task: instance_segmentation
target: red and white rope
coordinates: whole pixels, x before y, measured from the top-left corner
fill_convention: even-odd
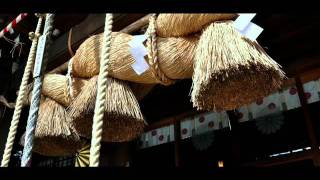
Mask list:
[[[2,38],[3,37],[5,33],[9,32],[9,31],[14,29],[19,22],[25,18],[28,14],[26,13],[22,13],[20,14],[11,22],[0,32],[0,38]]]

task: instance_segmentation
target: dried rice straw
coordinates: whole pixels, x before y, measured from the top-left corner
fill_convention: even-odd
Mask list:
[[[193,60],[198,39],[197,35],[188,37],[170,38],[157,38],[158,58],[159,67],[167,77],[174,80],[181,79],[191,78],[193,70]],[[127,43],[132,40],[133,36],[123,33],[117,33],[112,33],[110,57],[110,76],[119,79],[138,83],[149,84],[155,84],[160,83],[157,77],[155,77],[150,67],[146,72],[138,76],[131,66],[135,61],[130,52],[130,47]],[[90,78],[99,74],[99,68],[100,50],[102,43],[102,34],[98,34],[90,37],[81,44],[73,58],[73,76],[81,78]]]
[[[70,89],[68,89],[68,80],[67,76],[58,74],[46,74],[44,78],[42,89],[42,94],[48,97],[66,107],[69,105],[72,99],[70,99]],[[71,87],[75,97],[76,96],[77,96],[79,92],[80,92],[82,88],[88,80],[79,78],[73,78],[72,80],[73,82]],[[28,94],[29,94],[24,101],[24,105],[29,105],[30,103],[31,98],[31,94],[33,83],[32,83],[28,85]]]
[[[146,123],[145,122],[138,103],[132,92],[130,88],[127,84],[120,80],[115,79],[110,77],[107,83],[107,96],[106,94],[107,102],[105,115],[105,122],[103,124],[103,131],[102,140],[109,142],[118,142],[129,141],[135,138],[142,133]],[[89,80],[89,81],[68,108],[68,113],[72,119],[72,123],[79,135],[86,137],[91,137],[92,125],[92,120],[93,116],[97,90],[97,76],[95,76]]]
[[[157,27],[157,32],[158,36],[163,37],[173,37],[184,36],[201,31],[204,27],[210,23],[217,21],[226,20],[231,20],[233,19],[238,15],[234,14],[230,14],[226,13],[222,14],[210,13],[203,14],[199,13],[173,13],[169,14],[163,13],[158,16],[156,21]]]
[[[37,122],[35,133],[34,144],[33,151],[46,156],[65,156],[75,154],[81,146],[81,141],[78,135],[74,129],[71,124],[71,120],[66,111],[64,107],[53,100],[49,98],[43,98],[40,105],[39,116]]]
[[[217,22],[208,26],[203,33],[200,38],[195,57],[193,80],[193,84],[191,96],[193,105],[199,109],[204,110],[230,110],[248,104],[277,90],[281,85],[282,81],[285,77],[284,72],[280,69],[280,65],[275,62],[272,58],[268,56],[261,46],[257,42],[253,42],[243,37],[233,26],[231,21],[226,22]]]

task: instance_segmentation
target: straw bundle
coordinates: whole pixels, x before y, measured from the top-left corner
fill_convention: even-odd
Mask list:
[[[66,112],[64,107],[53,100],[49,98],[43,98],[40,105],[39,116],[37,122],[35,133],[33,151],[46,156],[65,156],[75,154],[81,146],[81,142],[79,137],[70,123],[71,119]]]
[[[217,22],[208,26],[200,38],[195,57],[195,61],[193,78],[192,101],[194,105],[199,109],[206,110],[230,110],[252,102],[271,93],[281,86],[282,81],[285,76],[280,67],[273,59],[269,57],[263,49],[257,42],[253,42],[241,36],[239,32],[235,30],[231,22]]]
[[[108,78],[107,87],[107,96],[106,94],[107,101],[105,113],[104,117],[102,141],[115,142],[129,141],[135,138],[143,132],[143,129],[146,123],[145,122],[138,103],[131,90],[127,84],[122,81],[112,78]],[[86,137],[91,137],[92,129],[92,120],[93,116],[97,90],[97,76],[95,76],[89,80],[89,81],[68,108],[68,113],[72,119],[72,123],[79,135]]]
[[[55,74],[46,74],[43,81],[42,91],[42,95],[44,95],[61,104],[65,107],[67,107],[70,103],[70,102],[74,97],[70,97],[70,94],[69,94],[67,77],[63,75]],[[87,83],[88,80],[79,78],[73,78],[72,80],[73,82],[71,87],[74,94],[74,96],[77,96],[81,90],[83,86]],[[28,85],[27,90],[27,95],[23,101],[24,106],[29,105],[31,100],[33,83],[32,83]]]
[[[157,32],[158,36],[163,37],[171,37],[184,36],[201,31],[206,25],[215,21],[227,20],[231,20],[237,16],[236,14],[220,14],[208,13],[204,14],[198,13],[176,13],[170,14],[162,13],[164,14],[159,14],[156,21],[157,28]]]
[[[159,67],[166,76],[171,79],[180,79],[191,78],[193,70],[193,60],[198,39],[196,35],[190,37],[168,38],[157,38]],[[112,34],[110,56],[110,76],[119,79],[138,83],[151,84],[159,83],[158,78],[153,75],[151,68],[142,74],[138,76],[131,66],[135,61],[130,52],[130,47],[127,43],[132,40],[133,36],[123,33],[118,33],[114,32]],[[73,59],[72,69],[74,77],[90,78],[99,74],[100,49],[102,45],[103,37],[101,33],[90,37],[80,45]]]
[[[70,99],[68,87],[68,80],[66,76],[57,74],[46,74],[44,78],[43,83],[42,94],[49,97],[66,107],[70,104]],[[74,81],[72,85],[73,91],[75,95],[76,96],[79,92],[80,91],[82,86],[86,83],[86,80],[81,79],[77,78],[79,79],[74,79]]]

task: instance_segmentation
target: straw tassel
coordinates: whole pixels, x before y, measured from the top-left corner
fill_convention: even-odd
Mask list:
[[[109,77],[107,79],[106,99],[106,103],[105,116],[103,126],[102,141],[111,142],[118,142],[129,141],[135,138],[142,133],[145,126],[146,125],[137,100],[135,97],[128,84],[120,80]],[[92,117],[94,109],[96,99],[97,89],[97,77],[92,77],[89,81],[84,87],[68,108],[68,113],[72,119],[72,123],[76,130],[79,135],[90,138],[91,137]]]
[[[216,22],[209,25],[204,31],[201,36],[197,47],[194,64],[193,83],[191,97],[194,107],[203,110],[231,110],[243,105],[249,104],[259,98],[266,96],[279,88],[285,76],[279,65],[271,58],[266,53],[257,42],[253,42],[241,36],[239,32],[234,28],[231,21],[225,22]]]

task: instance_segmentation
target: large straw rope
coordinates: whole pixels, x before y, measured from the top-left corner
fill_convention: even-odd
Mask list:
[[[34,77],[34,86],[33,88],[31,104],[30,108],[29,113],[26,130],[26,135],[25,144],[22,157],[21,164],[22,167],[30,166],[31,164],[32,151],[33,145],[34,135],[36,124],[36,122],[38,118],[38,114],[40,102],[42,84],[43,78],[42,73],[40,73],[40,75],[36,77]],[[44,52],[43,62],[41,64],[41,71],[45,70],[46,63],[48,56],[48,49],[50,44],[52,32],[53,32],[53,24],[54,14],[46,14],[46,18],[44,30],[44,34],[47,38],[46,44]]]
[[[27,90],[28,80],[34,65],[35,56],[37,47],[38,39],[40,32],[43,20],[43,16],[39,16],[38,22],[36,28],[35,33],[32,32],[28,34],[31,41],[32,39],[32,43],[28,57],[27,63],[25,69],[22,79],[19,92],[18,94],[17,101],[13,115],[9,131],[5,148],[4,153],[2,158],[1,167],[7,167],[9,163],[12,149],[13,147],[15,137],[17,130],[20,117],[23,105],[23,101],[27,95]]]
[[[104,38],[102,50],[102,56],[100,66],[100,71],[98,81],[98,89],[96,102],[93,120],[92,134],[92,138],[90,150],[90,156],[89,160],[90,160],[89,166],[92,167],[98,167],[99,165],[100,150],[101,144],[103,124],[103,118],[105,110],[106,93],[107,85],[108,68],[109,64],[108,65],[110,54],[111,35],[112,31],[113,15],[111,14],[106,14],[105,23],[104,34]]]

